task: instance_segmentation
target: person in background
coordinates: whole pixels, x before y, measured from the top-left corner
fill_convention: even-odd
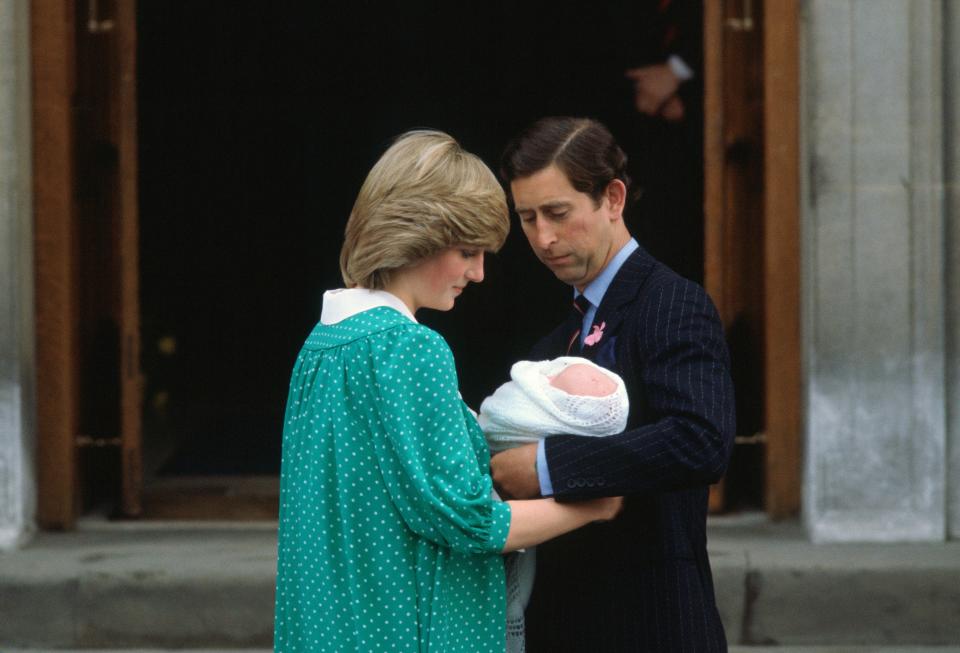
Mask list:
[[[626,45],[634,64],[623,73],[634,84],[634,99],[636,110],[644,115],[674,123],[682,121],[689,111],[691,103],[700,100],[691,96],[702,75],[702,3],[695,0],[649,0],[635,3],[634,11],[639,13],[629,23],[641,27]]]
[[[633,233],[646,249],[681,275],[699,283],[703,283],[703,138],[703,0],[642,0],[621,6],[623,19],[618,28],[618,60],[623,66],[616,71],[623,76],[623,92],[616,96],[620,107],[611,112],[609,126],[630,159],[629,174],[635,182],[635,201],[631,207]]]

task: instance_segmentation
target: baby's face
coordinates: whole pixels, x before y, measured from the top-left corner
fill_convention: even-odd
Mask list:
[[[599,397],[608,396],[616,392],[618,386],[613,380],[591,366],[577,363],[569,366],[553,377],[548,377],[551,385],[571,395]]]

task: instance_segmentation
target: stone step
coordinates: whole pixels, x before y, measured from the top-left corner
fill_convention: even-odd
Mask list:
[[[276,552],[276,526],[229,528],[213,525],[205,527],[160,524],[142,528],[82,529],[73,533],[42,533],[26,548],[0,557],[0,651],[4,645],[34,648],[242,648],[271,646]]]
[[[275,524],[199,524],[142,522],[127,524],[85,523],[76,533],[40,533],[26,549],[0,555],[0,652],[20,649],[265,649],[271,647],[276,545]],[[911,647],[950,646],[960,653],[960,543],[841,545],[812,545],[796,523],[771,524],[758,517],[711,520],[709,538],[718,602],[731,645],[756,645],[743,651],[910,651]]]

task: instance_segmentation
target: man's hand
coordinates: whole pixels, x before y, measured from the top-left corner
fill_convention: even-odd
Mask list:
[[[625,76],[634,82],[635,92],[635,101],[637,110],[650,116],[660,116],[668,103],[675,97],[681,82],[667,63],[629,69],[625,72]],[[674,106],[667,114],[661,116],[667,119],[676,119],[676,110]]]
[[[538,497],[540,493],[540,488],[536,465],[537,444],[528,444],[501,452],[491,458],[491,470],[494,484],[504,499],[527,499]]]
[[[678,122],[682,120],[685,114],[685,109],[682,99],[677,95],[673,95],[663,106],[659,114],[660,117],[669,122]]]

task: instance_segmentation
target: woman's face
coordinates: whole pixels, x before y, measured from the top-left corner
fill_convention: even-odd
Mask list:
[[[428,308],[445,311],[452,309],[455,301],[469,282],[481,282],[484,277],[484,250],[470,246],[455,246],[444,249],[412,266],[394,274],[394,279],[387,289],[406,303],[414,314],[419,308]]]

